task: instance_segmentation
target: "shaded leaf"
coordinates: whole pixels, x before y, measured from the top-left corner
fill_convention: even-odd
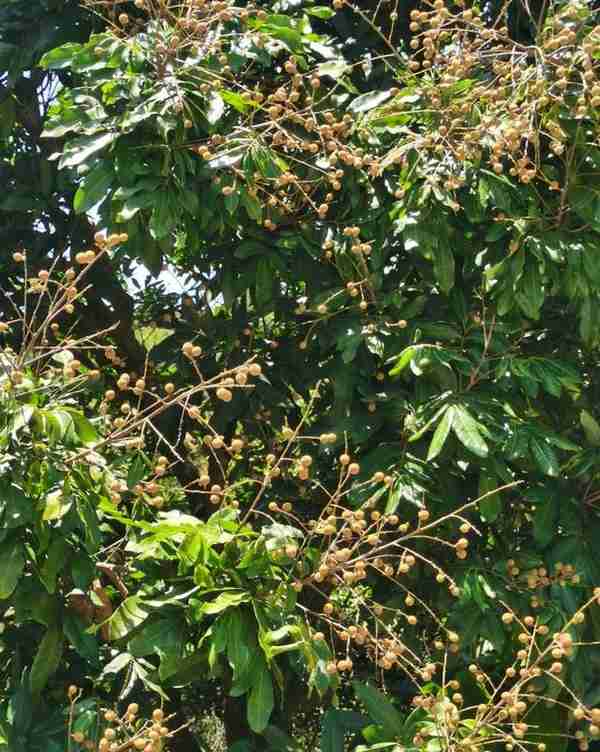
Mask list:
[[[247,717],[250,728],[256,733],[260,733],[267,727],[274,705],[274,695],[272,682],[270,674],[265,663],[263,662],[256,674],[249,695],[247,706]]]
[[[344,742],[346,733],[359,731],[367,725],[370,721],[364,716],[351,710],[330,709],[323,715],[321,723],[320,748],[319,752],[344,752]]]
[[[25,564],[25,555],[23,546],[21,542],[17,540],[3,542],[0,547],[0,600],[6,599],[12,594],[23,571]]]
[[[366,708],[373,721],[382,727],[385,733],[391,737],[397,737],[401,736],[404,725],[404,719],[400,712],[395,708],[388,698],[379,691],[369,685],[354,680],[352,684],[358,698]]]
[[[537,465],[544,474],[556,478],[559,474],[560,468],[557,456],[552,447],[546,442],[533,436],[530,441],[530,448]]]
[[[481,433],[479,424],[470,414],[466,409],[460,406],[456,406],[453,419],[452,428],[456,436],[463,445],[469,450],[481,458],[486,457],[488,453],[488,447]]]
[[[38,648],[36,655],[31,668],[30,681],[31,690],[33,694],[39,694],[45,687],[50,677],[54,674],[58,667],[62,656],[63,646],[63,638],[62,631],[58,626],[54,626],[48,629]]]
[[[427,460],[434,460],[442,450],[451,429],[453,420],[454,410],[452,406],[449,406],[446,410],[433,435],[428,451]]]
[[[596,447],[600,446],[600,426],[593,416],[585,410],[582,410],[580,414],[580,422],[585,434],[587,440],[589,444]]]

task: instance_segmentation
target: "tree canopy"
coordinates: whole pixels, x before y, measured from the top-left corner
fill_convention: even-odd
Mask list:
[[[484,749],[584,750],[600,732],[598,561],[600,271],[599,28],[595,4],[580,2],[348,2],[189,0],[6,1],[0,9],[0,167],[6,190],[0,201],[0,348],[0,651],[0,750],[201,749],[200,720],[215,711],[231,752],[269,750]],[[134,703],[118,723],[112,706]]]

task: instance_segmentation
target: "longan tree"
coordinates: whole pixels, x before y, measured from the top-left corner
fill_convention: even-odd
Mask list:
[[[179,694],[192,715],[201,692],[224,716],[229,744],[261,749],[292,729],[298,710],[353,697],[369,712],[371,724],[352,710],[329,709],[323,731],[323,750],[338,750],[347,731],[372,744],[562,747],[573,738],[582,750],[597,733],[597,566],[598,366],[598,37],[595,8],[587,3],[353,3],[90,1],[81,8],[61,3],[51,42],[42,36],[6,68],[2,162],[12,191],[0,206],[8,253],[3,263],[2,335],[7,345],[8,425],[36,392],[46,388],[81,414],[75,433],[32,424],[23,462],[55,449],[53,441],[87,445],[83,417],[94,427],[93,450],[108,464],[77,490],[90,506],[75,541],[62,532],[63,506],[44,485],[52,511],[38,523],[71,550],[53,593],[42,575],[34,594],[51,593],[62,616],[51,624],[25,610],[7,624],[9,645],[26,634],[79,656],[56,685],[74,683],[79,669],[107,704],[115,690],[106,677],[124,672],[124,687]],[[21,548],[48,556],[31,518],[7,527],[7,555],[20,565],[4,589],[9,613],[40,564]],[[8,39],[29,23],[20,3],[9,3],[0,20]],[[129,279],[135,263],[145,265],[158,279],[140,290]],[[10,667],[13,676],[44,664],[33,648]],[[76,739],[92,745],[105,738],[88,718]],[[181,294],[167,291],[160,272],[167,266],[181,280]],[[387,687],[397,706],[387,706],[366,679]],[[89,558],[85,577],[74,566],[82,545]],[[413,694],[417,711],[406,720],[398,710]],[[32,473],[7,467],[12,488]],[[64,626],[72,617],[83,621],[82,638]],[[48,445],[34,432],[55,431]]]

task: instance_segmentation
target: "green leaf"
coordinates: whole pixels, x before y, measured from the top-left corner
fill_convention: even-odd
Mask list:
[[[336,60],[319,64],[317,68],[319,76],[328,76],[335,80],[336,80],[352,69],[352,68],[348,63],[343,60]]]
[[[0,138],[4,139],[9,137],[15,123],[16,117],[16,108],[15,99],[12,97],[7,97],[0,105]]]
[[[126,636],[144,622],[148,615],[148,611],[144,606],[140,595],[135,595],[127,598],[114,612],[107,621],[108,627],[108,639],[112,641],[120,639]]]
[[[18,485],[14,483],[5,482],[0,485],[0,510],[2,507],[2,503],[5,503],[3,524],[5,528],[12,529],[24,526],[32,521],[35,511],[35,506],[32,501]]]
[[[110,144],[116,139],[118,134],[115,132],[109,132],[87,136],[82,136],[69,141],[63,152],[59,162],[59,169],[77,166],[85,162],[92,156],[103,149]]]
[[[301,747],[288,735],[273,725],[269,725],[263,732],[262,736],[265,738],[269,746],[269,752],[301,752]]]
[[[259,200],[244,189],[241,193],[241,203],[251,219],[257,222],[262,222],[262,205]]]
[[[532,704],[523,719],[528,725],[531,732],[525,737],[525,743],[531,747],[538,744],[543,739],[547,752],[566,752],[569,745],[569,736],[567,731],[569,727],[568,708],[561,702],[542,702]]]
[[[301,52],[303,49],[303,39],[301,34],[297,31],[289,27],[289,17],[270,15],[268,23],[262,29],[282,42],[293,52]],[[287,25],[278,25],[278,23],[283,23]],[[272,23],[273,19],[277,22]]]
[[[400,355],[393,368],[389,373],[390,376],[397,376],[407,367],[412,360],[419,349],[419,346],[415,345],[410,345],[403,350]]]
[[[124,202],[115,219],[121,223],[129,222],[140,210],[154,208],[156,196],[151,193],[144,191],[139,191],[128,197]]]
[[[219,613],[233,606],[238,606],[242,603],[250,601],[250,597],[248,593],[239,589],[238,591],[229,591],[223,592],[213,601],[202,604],[200,611],[205,614],[212,615]]]
[[[480,430],[480,425],[463,406],[456,406],[453,419],[452,428],[456,436],[463,445],[469,450],[478,456],[483,458],[487,456],[488,452],[488,447],[484,439]]]
[[[225,197],[224,202],[226,208],[230,215],[235,214],[240,202],[240,188],[236,187],[236,190],[231,194]]]
[[[134,329],[134,335],[136,339],[148,352],[159,345],[174,333],[172,329],[154,326],[147,326]]]
[[[536,503],[536,507],[533,525],[533,536],[535,541],[542,546],[546,546],[552,541],[556,534],[556,528],[560,511],[560,505],[559,498],[553,495],[545,499],[541,499],[540,503]]]
[[[558,477],[560,468],[557,456],[550,444],[533,436],[530,441],[530,448],[537,464],[541,471],[546,475],[553,477]]]
[[[61,660],[63,648],[63,638],[62,631],[59,626],[54,626],[48,629],[38,648],[31,670],[30,679],[30,686],[33,694],[38,694],[43,690],[51,676],[56,672]]]
[[[159,618],[154,621],[149,619],[131,639],[128,643],[128,651],[137,658],[153,654],[162,655],[160,654],[180,655],[182,650],[183,626],[173,615],[163,618]]]
[[[256,299],[257,307],[262,308],[267,305],[272,298],[273,292],[273,271],[269,258],[260,258],[258,262],[255,281]]]
[[[314,7],[309,7],[305,9],[307,13],[318,18],[326,20],[331,18],[335,15],[335,11],[332,8],[324,6],[316,6]]]
[[[219,94],[223,101],[231,106],[239,112],[245,113],[254,105],[247,99],[235,92],[226,90],[220,90]]]
[[[84,48],[81,44],[71,43],[67,43],[50,51],[43,56],[39,62],[39,66],[46,69],[58,70],[70,67],[74,57]]]
[[[589,444],[595,447],[600,446],[600,426],[591,414],[585,410],[582,410],[580,414],[580,422],[585,434],[587,440]]]
[[[434,433],[428,450],[427,459],[429,461],[435,459],[442,450],[451,429],[453,420],[454,410],[452,406],[449,406],[446,410]]]
[[[48,592],[52,595],[55,591],[58,574],[67,563],[67,555],[70,550],[69,542],[61,535],[55,535],[49,547],[44,561],[40,568],[40,579]]]
[[[81,214],[91,209],[105,198],[108,190],[112,183],[113,177],[112,171],[105,162],[101,162],[88,173],[82,181],[75,195],[73,204],[76,214]]]
[[[46,497],[44,504],[44,509],[42,517],[43,521],[52,521],[61,518],[68,512],[72,505],[72,501],[67,497],[65,495],[62,488],[60,488],[49,493]]]
[[[118,674],[130,664],[133,660],[133,656],[128,653],[117,653],[117,655],[108,663],[104,665],[102,672],[102,677],[112,674]]]
[[[63,629],[66,639],[80,656],[91,663],[96,668],[100,668],[99,657],[99,644],[96,637],[86,632],[86,628],[82,619],[75,613],[67,611],[64,616],[64,622]]]
[[[500,493],[491,493],[498,485],[497,479],[493,476],[482,470],[479,480],[479,496],[483,496],[489,494],[479,502],[479,508],[482,518],[487,522],[492,522],[497,519],[502,509],[502,502]]]
[[[149,464],[142,453],[138,453],[134,457],[129,466],[127,476],[127,485],[128,489],[132,489],[145,475],[147,473]]]
[[[355,692],[358,698],[366,708],[373,721],[382,727],[386,735],[392,738],[401,737],[404,727],[404,718],[385,695],[374,688],[366,684],[354,680],[352,684]]]
[[[255,654],[259,650],[253,628],[243,610],[238,608],[227,612],[228,619],[227,626],[228,631],[227,640],[227,655],[228,661],[233,671],[233,683],[237,682],[242,675],[247,671]]]
[[[443,293],[448,294],[454,285],[455,277],[455,265],[454,256],[448,244],[442,239],[440,243],[436,245],[433,254],[434,273]]]
[[[206,162],[206,167],[212,170],[219,170],[231,167],[241,162],[244,156],[247,152],[247,145],[238,145],[226,152],[222,153]]]
[[[25,564],[25,555],[22,543],[18,540],[4,541],[0,547],[0,600],[5,600],[12,594],[22,574]]]
[[[540,314],[540,310],[545,298],[543,282],[539,270],[538,261],[533,257],[529,257],[526,268],[515,295],[515,299],[526,316],[532,319],[537,320]]]
[[[267,726],[274,707],[274,695],[271,677],[264,660],[256,675],[250,691],[247,706],[247,717],[250,728],[256,733],[261,733]]]
[[[575,185],[569,192],[569,200],[576,213],[586,222],[592,225],[596,231],[600,230],[600,197],[597,190],[592,189],[591,187],[579,185]]]
[[[344,752],[344,743],[346,733],[359,731],[369,723],[368,719],[364,716],[353,711],[348,710],[330,709],[322,717],[321,725],[320,746],[319,752]]]
[[[390,90],[376,90],[361,95],[352,101],[348,108],[349,112],[356,113],[366,112],[377,107],[390,98],[391,94]]]

